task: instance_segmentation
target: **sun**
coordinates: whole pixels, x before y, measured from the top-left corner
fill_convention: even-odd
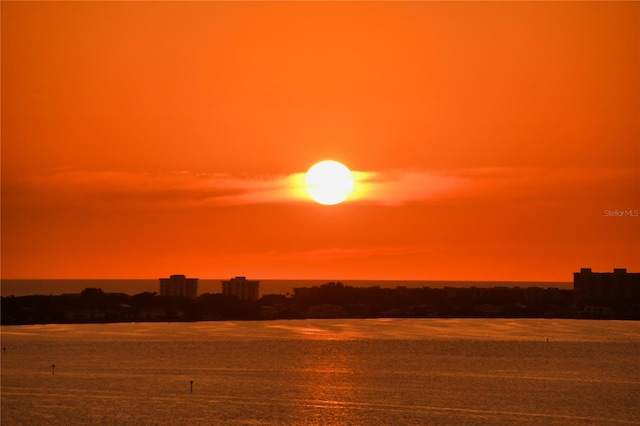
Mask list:
[[[334,205],[343,202],[349,195],[353,188],[354,184],[353,177],[349,169],[344,165],[338,162],[330,160],[326,160],[315,164],[307,171],[305,179],[306,191],[315,202],[325,205]]]

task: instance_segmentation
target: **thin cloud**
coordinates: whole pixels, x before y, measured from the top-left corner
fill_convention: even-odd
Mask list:
[[[144,206],[189,207],[206,204],[228,204],[251,193],[259,193],[282,186],[280,177],[251,176],[247,177],[219,173],[211,174],[193,173],[184,171],[165,173],[143,173],[100,171],[61,171],[37,176],[33,176],[5,184],[3,203],[22,204],[68,205],[109,203],[116,205]]]
[[[476,200],[512,200],[553,199],[597,196],[614,192],[633,194],[637,192],[637,187],[640,176],[637,169],[625,168],[477,168],[434,171],[393,171],[361,174],[353,200],[364,204],[389,205],[400,205],[409,203]]]
[[[392,256],[422,255],[431,253],[433,250],[425,246],[412,245],[408,246],[387,246],[373,247],[337,248],[326,248],[297,252],[293,256],[301,260],[328,260],[354,258],[372,258]]]
[[[382,172],[354,172],[355,178],[355,188],[354,193],[350,200],[364,204],[393,205],[398,205],[421,200],[432,200],[454,192],[465,183],[455,175],[420,171],[403,171],[397,170]]]
[[[304,173],[294,173],[287,175],[262,175],[256,174],[236,175],[225,173],[194,173],[187,171],[163,173],[144,173],[105,171],[60,170],[40,175],[3,180],[3,205],[99,205],[180,208],[203,206],[232,205],[312,203],[304,190]],[[397,206],[409,203],[436,202],[443,200],[544,198],[571,197],[598,194],[613,190],[631,192],[637,188],[638,171],[634,169],[597,169],[493,168],[432,171],[416,171],[396,170],[375,172],[354,171],[354,190],[346,202],[361,205]]]

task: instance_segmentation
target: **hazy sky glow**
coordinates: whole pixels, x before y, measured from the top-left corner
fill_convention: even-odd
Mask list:
[[[606,211],[632,212],[640,208],[640,2],[2,2],[2,278],[152,278],[177,272],[209,279],[243,274],[256,278],[503,280],[569,280],[579,267],[640,269],[640,216],[610,216]],[[355,188],[345,203],[327,207],[312,202],[304,192],[304,174],[316,161],[339,160],[354,172]]]

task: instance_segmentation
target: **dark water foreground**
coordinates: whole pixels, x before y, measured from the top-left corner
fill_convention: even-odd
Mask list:
[[[640,322],[556,320],[369,319],[365,320],[305,320],[250,322],[142,323],[23,326],[2,327],[2,421],[3,425],[65,424],[70,425],[103,424],[231,424],[357,425],[490,424],[640,424]]]

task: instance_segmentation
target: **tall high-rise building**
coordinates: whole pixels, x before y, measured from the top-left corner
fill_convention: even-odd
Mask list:
[[[188,278],[184,275],[172,275],[168,278],[160,278],[160,296],[175,296],[193,298],[197,298],[198,278]]]
[[[238,297],[240,300],[257,301],[259,297],[259,281],[252,280],[248,280],[243,276],[237,276],[237,277],[222,281],[222,293],[225,295],[232,295]]]

